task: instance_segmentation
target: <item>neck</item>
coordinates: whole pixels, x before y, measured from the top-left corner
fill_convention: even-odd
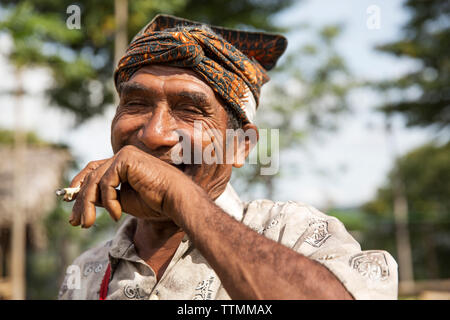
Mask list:
[[[170,262],[185,234],[176,224],[171,221],[166,221],[162,222],[138,219],[137,225],[134,237],[134,242],[138,256],[142,259],[153,269],[159,280]]]

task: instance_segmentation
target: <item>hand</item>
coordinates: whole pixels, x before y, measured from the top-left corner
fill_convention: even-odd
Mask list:
[[[74,226],[81,224],[83,228],[88,228],[94,224],[96,217],[95,206],[103,206],[115,221],[119,220],[123,212],[145,219],[168,219],[170,214],[168,208],[172,208],[171,204],[178,193],[175,189],[182,185],[185,190],[189,184],[194,184],[186,175],[171,165],[133,146],[128,145],[124,147],[111,158],[97,161],[90,162],[71,182],[70,187],[81,186],[80,192],[74,197],[75,203],[73,207],[70,222]],[[116,190],[120,183],[120,190]]]

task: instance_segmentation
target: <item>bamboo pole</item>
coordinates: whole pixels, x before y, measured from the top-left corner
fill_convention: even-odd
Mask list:
[[[26,148],[26,137],[23,128],[23,109],[22,100],[24,95],[22,85],[21,70],[17,69],[16,74],[18,85],[15,95],[15,119],[14,142],[14,149],[13,153],[14,161],[14,171],[13,200],[15,209],[13,215],[11,241],[11,287],[12,291],[11,296],[13,300],[21,300],[25,299],[25,273],[26,251],[26,221],[25,214],[20,195],[22,186],[24,182],[24,170],[26,164],[24,160]]]
[[[412,253],[409,230],[408,211],[408,205],[405,187],[398,167],[393,168],[393,184],[392,186],[394,199],[393,202],[393,210],[395,225],[395,234],[398,260],[400,284],[403,290],[410,291],[414,291],[414,275],[412,257]],[[396,166],[398,157],[395,142],[395,138],[390,121],[386,117],[386,132],[390,146],[389,151],[395,166]]]
[[[115,32],[114,53],[114,64],[113,68],[115,68],[121,58],[124,54],[128,45],[128,35],[127,31],[128,17],[128,0],[115,0],[114,6],[115,14],[115,24],[116,28]],[[115,95],[115,104],[117,105],[119,102],[119,98],[117,92]]]
[[[114,63],[115,63],[114,68],[115,68],[120,59],[124,54],[128,45],[127,25],[128,21],[128,0],[115,0],[115,26],[116,24],[115,40]]]

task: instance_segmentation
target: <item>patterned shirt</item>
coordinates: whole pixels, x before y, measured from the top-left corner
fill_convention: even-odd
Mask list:
[[[258,233],[292,249],[305,256],[320,263],[334,274],[355,299],[397,299],[398,282],[397,263],[388,252],[381,250],[362,251],[360,245],[346,230],[344,226],[337,218],[329,216],[308,205],[298,202],[275,202],[267,200],[257,200],[245,203],[241,201],[229,183],[224,193],[214,202],[223,210]],[[219,278],[203,256],[195,247],[187,235],[182,240],[161,279],[157,281],[156,274],[148,264],[138,256],[133,240],[137,219],[129,215],[124,221],[113,239],[85,252],[77,258],[69,268],[59,293],[59,299],[98,299],[101,285],[108,263],[112,264],[107,299],[138,299],[149,300],[167,299],[176,300],[180,299],[189,300],[231,299]]]

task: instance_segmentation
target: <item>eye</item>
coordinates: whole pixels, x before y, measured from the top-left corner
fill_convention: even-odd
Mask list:
[[[127,107],[136,107],[134,106],[140,107],[144,107],[145,105],[145,103],[141,101],[128,101],[124,103],[124,106]]]
[[[195,114],[203,115],[203,111],[197,107],[192,105],[182,105],[177,108],[178,109],[184,112]]]

